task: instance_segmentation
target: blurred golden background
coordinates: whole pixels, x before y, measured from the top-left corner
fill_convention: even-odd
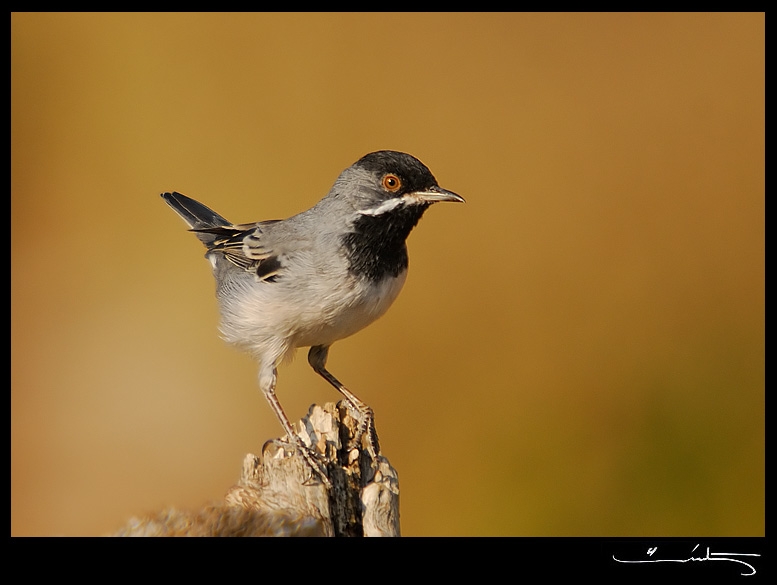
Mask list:
[[[200,244],[158,196],[163,190],[180,190],[237,222],[288,217],[312,205],[327,192],[341,170],[370,150],[405,150],[428,164],[442,186],[464,195],[467,204],[433,206],[409,238],[410,272],[404,291],[383,319],[331,349],[330,369],[375,410],[382,448],[400,474],[402,532],[406,535],[764,535],[764,290],[765,23],[763,14],[25,14],[11,15],[11,319],[11,533],[15,535],[98,535],[117,530],[129,517],[169,506],[193,508],[219,498],[238,479],[242,458],[282,431],[257,387],[254,361],[219,340],[213,280]],[[303,355],[280,371],[278,396],[294,421],[312,404],[336,400],[338,393],[312,372]]]

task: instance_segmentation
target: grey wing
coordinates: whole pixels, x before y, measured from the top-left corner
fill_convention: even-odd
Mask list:
[[[209,250],[219,252],[230,262],[248,272],[254,273],[258,280],[273,282],[281,269],[281,263],[277,253],[271,248],[264,228],[280,220],[270,220],[251,224],[230,225],[192,229],[191,231],[210,234],[214,236],[213,240],[208,246]]]
[[[266,232],[267,227],[280,221],[272,220],[249,224],[232,224],[222,216],[195,200],[177,192],[161,193],[162,198],[181,216],[202,243],[212,252],[217,252],[234,265],[248,272],[252,272],[260,280],[272,282],[278,274],[281,264],[278,251],[274,251]]]

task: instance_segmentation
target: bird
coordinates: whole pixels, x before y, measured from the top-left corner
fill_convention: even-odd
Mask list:
[[[278,366],[293,355],[296,349],[309,347],[308,361],[313,370],[341,393],[358,418],[359,424],[354,443],[368,432],[367,450],[374,461],[379,451],[372,410],[325,368],[331,344],[363,329],[384,314],[397,297],[406,280],[408,266],[407,237],[429,207],[436,202],[465,202],[464,197],[441,187],[427,166],[413,156],[399,151],[383,150],[367,154],[341,172],[326,196],[309,209],[282,220],[268,220],[235,225],[201,203],[178,192],[165,192],[160,195],[205,246],[215,280],[220,314],[219,330],[224,341],[250,353],[259,362],[258,385],[286,433],[314,472],[327,484],[326,470],[294,430],[276,395]]]

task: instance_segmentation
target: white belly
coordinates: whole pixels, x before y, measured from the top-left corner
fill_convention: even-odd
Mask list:
[[[307,286],[288,288],[279,283],[265,283],[246,280],[241,282],[239,288],[221,298],[222,321],[220,329],[225,340],[245,348],[263,361],[271,360],[277,362],[292,353],[294,348],[321,345],[327,346],[359,331],[383,315],[399,294],[406,279],[406,271],[395,278],[388,278],[378,283],[356,278],[344,280],[339,288],[331,289],[331,281],[319,287],[316,282],[307,282]]]

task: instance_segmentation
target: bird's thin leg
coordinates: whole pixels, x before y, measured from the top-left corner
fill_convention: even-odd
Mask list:
[[[329,346],[320,346],[312,346],[307,356],[309,363],[313,369],[333,386],[345,397],[346,401],[359,415],[359,426],[353,442],[358,445],[366,430],[368,434],[368,451],[371,457],[375,460],[380,450],[374,423],[374,414],[372,408],[362,401],[351,392],[325,368],[328,355]]]
[[[331,484],[327,476],[325,468],[311,448],[307,446],[301,438],[294,430],[278,399],[275,394],[275,389],[277,377],[277,369],[273,366],[263,366],[260,371],[259,380],[260,387],[264,395],[277,417],[290,440],[294,442],[299,452],[314,474],[318,475],[326,486],[330,488]]]

